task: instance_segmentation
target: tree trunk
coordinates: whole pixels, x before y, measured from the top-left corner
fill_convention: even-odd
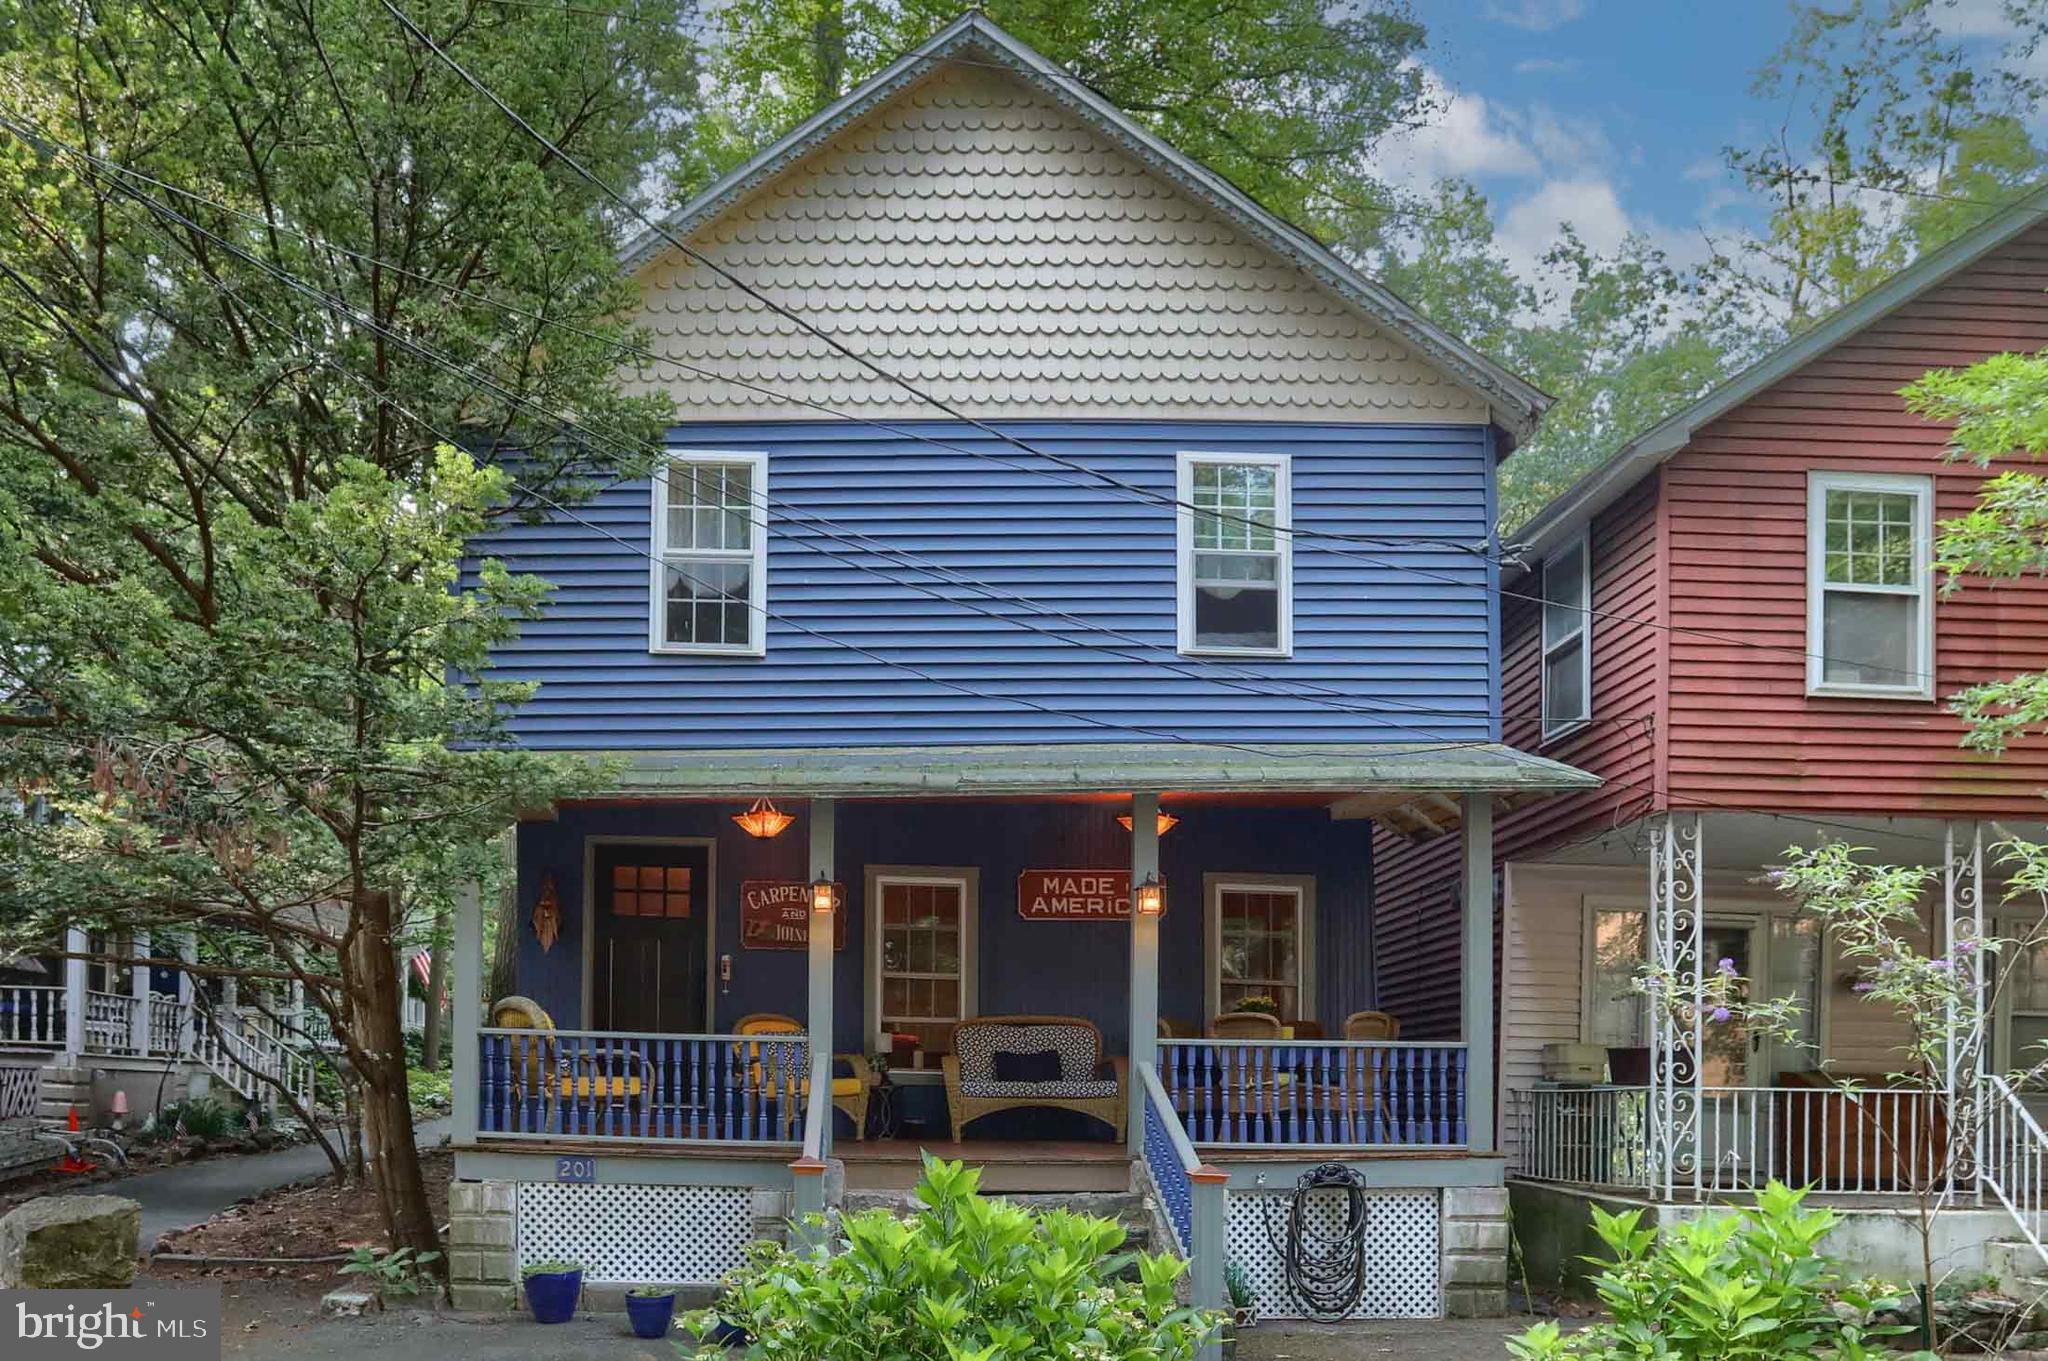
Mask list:
[[[426,1196],[409,1101],[400,1002],[401,979],[393,947],[393,899],[388,891],[365,889],[356,895],[352,936],[343,961],[344,978],[350,993],[355,1045],[360,1055],[364,1128],[372,1172],[391,1248],[410,1247],[422,1252],[439,1250],[437,1227]]]
[[[447,989],[451,949],[451,913],[445,906],[436,912],[431,938],[432,946],[426,1000],[425,1024],[422,1039],[423,1065],[426,1070],[436,1073],[440,1069],[444,1030],[442,1015]]]
[[[825,0],[813,24],[811,36],[817,85],[815,106],[822,108],[836,101],[842,93],[846,61],[846,29],[845,14],[840,0]]]
[[[521,936],[516,872],[508,875],[498,898],[487,989],[483,1002],[487,1010],[498,999],[517,993],[517,964],[518,946]],[[462,1024],[462,1018],[456,1018],[455,1023]]]

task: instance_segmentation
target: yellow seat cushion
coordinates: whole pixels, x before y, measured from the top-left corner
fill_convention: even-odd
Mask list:
[[[861,1093],[863,1084],[858,1077],[848,1076],[846,1077],[835,1077],[832,1081],[831,1094],[834,1098],[856,1096]]]
[[[608,1078],[583,1076],[572,1079],[563,1077],[560,1082],[561,1095],[565,1098],[589,1099],[595,1091],[605,1098],[616,1099],[639,1096],[641,1091],[641,1080],[636,1077],[614,1077]]]

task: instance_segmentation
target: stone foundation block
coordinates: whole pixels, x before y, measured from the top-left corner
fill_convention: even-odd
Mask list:
[[[134,1282],[142,1207],[131,1199],[109,1195],[45,1196],[20,1206],[0,1219],[0,1287],[73,1289],[126,1288]]]
[[[1505,1287],[1488,1287],[1469,1285],[1446,1286],[1444,1299],[1446,1315],[1452,1318],[1503,1318],[1508,1313]]]
[[[454,1308],[467,1312],[498,1313],[507,1312],[519,1307],[518,1289],[508,1283],[491,1283],[457,1282],[451,1284],[451,1298]]]

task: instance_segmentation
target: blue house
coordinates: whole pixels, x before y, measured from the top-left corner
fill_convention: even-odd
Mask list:
[[[596,1282],[713,1281],[791,1213],[909,1185],[919,1147],[983,1163],[992,1190],[1122,1192],[1155,1243],[1190,1255],[1195,1298],[1219,1301],[1224,1262],[1245,1264],[1269,1314],[1296,1313],[1265,1219],[1305,1169],[1335,1160],[1363,1178],[1367,1269],[1348,1314],[1430,1317],[1502,1306],[1506,1233],[1492,1081],[1492,810],[1593,779],[1501,744],[1493,471],[1546,401],[978,15],[968,16],[777,143],[626,251],[655,359],[631,381],[672,392],[683,415],[658,473],[497,536],[481,550],[555,584],[549,612],[495,661],[498,677],[540,682],[515,731],[529,747],[617,757],[616,787],[518,827],[515,993],[481,997],[478,908],[460,914],[457,957],[459,1044],[453,1272],[460,1303],[503,1307],[520,1262],[569,1256]],[[1462,837],[1466,874],[1436,888],[1463,907],[1463,1031],[1457,1039],[1406,1043],[1374,997],[1371,844],[1379,819],[1421,836]]]

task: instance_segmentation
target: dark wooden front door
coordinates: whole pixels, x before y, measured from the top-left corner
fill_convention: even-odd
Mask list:
[[[596,904],[593,968],[593,1025],[602,1030],[680,1033],[700,1032],[704,1027],[707,990],[707,917],[711,890],[707,847],[653,844],[599,845],[593,858]]]

